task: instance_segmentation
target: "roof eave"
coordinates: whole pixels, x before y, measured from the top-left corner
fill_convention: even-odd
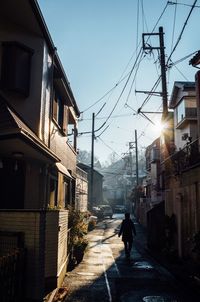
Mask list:
[[[50,50],[55,57],[56,64],[57,64],[60,70],[66,86],[67,86],[68,90],[74,106],[74,108],[78,117],[80,116],[80,111],[75,100],[74,96],[72,91],[68,80],[66,74],[64,70],[61,62],[57,53],[56,52],[56,48],[54,44],[47,26],[45,21],[38,3],[37,0],[29,0],[31,6],[36,17],[40,27],[43,33],[45,39],[47,43]]]

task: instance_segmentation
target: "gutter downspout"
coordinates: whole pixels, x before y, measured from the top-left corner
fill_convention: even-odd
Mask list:
[[[54,69],[55,55],[57,50],[55,46],[53,51],[52,58],[52,66],[50,82],[50,96],[49,113],[49,129],[48,144],[48,148],[50,148],[51,132],[51,124],[53,109],[53,98],[54,94],[53,96],[54,87],[53,83],[54,75]]]

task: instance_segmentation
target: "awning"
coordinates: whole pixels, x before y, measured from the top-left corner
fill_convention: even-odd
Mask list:
[[[60,172],[66,176],[70,178],[72,178],[71,174],[69,172],[65,166],[59,162],[58,162],[55,164],[59,172]]]

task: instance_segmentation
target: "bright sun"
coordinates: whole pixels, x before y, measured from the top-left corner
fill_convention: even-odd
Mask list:
[[[165,125],[160,121],[156,121],[154,127],[153,125],[154,132],[157,133],[155,134],[159,136],[163,133],[162,132],[165,127]]]

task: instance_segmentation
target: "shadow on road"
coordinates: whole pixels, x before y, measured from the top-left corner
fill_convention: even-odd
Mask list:
[[[126,261],[121,240],[117,236],[119,227],[121,220],[117,219],[105,221],[98,225],[97,229],[93,230],[90,235],[91,242],[88,250],[84,257],[82,262],[66,277],[64,285],[69,288],[69,295],[66,297],[65,302],[126,302],[137,302],[148,301],[143,298],[153,296],[162,297],[156,301],[169,302],[194,302],[198,301],[197,297],[186,288],[184,288],[174,279],[172,275],[167,272],[155,262],[148,255],[144,248],[142,250],[142,243],[145,239],[145,234],[143,234],[139,224],[136,224],[137,236],[137,241],[134,242],[134,247],[131,256],[133,260]],[[137,242],[141,242],[139,248]],[[103,238],[99,239],[100,235]]]

